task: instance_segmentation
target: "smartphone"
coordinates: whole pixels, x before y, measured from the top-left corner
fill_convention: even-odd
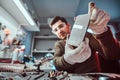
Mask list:
[[[72,28],[70,36],[68,40],[68,44],[69,44],[76,47],[83,41],[88,27],[89,23],[90,15],[88,14],[84,14],[82,15],[78,15],[76,18]]]

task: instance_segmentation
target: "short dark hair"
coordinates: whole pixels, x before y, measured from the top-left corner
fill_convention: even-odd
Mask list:
[[[92,1],[90,5],[93,7],[95,6],[95,3],[93,2]]]
[[[12,43],[14,45],[21,45],[22,43],[23,42],[16,37],[14,37]]]
[[[66,24],[68,23],[66,19],[64,17],[56,16],[51,20],[50,25],[50,27],[56,23],[56,22],[60,20]]]

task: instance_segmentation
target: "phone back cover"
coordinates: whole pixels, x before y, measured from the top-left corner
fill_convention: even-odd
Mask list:
[[[73,25],[70,36],[68,41],[68,45],[69,44],[73,46],[77,46],[76,47],[81,43],[81,40],[82,42],[85,36],[85,32],[86,33],[89,22],[90,15],[88,14],[82,14],[84,15],[79,15],[77,16],[74,24]]]

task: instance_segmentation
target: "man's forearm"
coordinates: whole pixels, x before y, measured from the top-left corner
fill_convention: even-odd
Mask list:
[[[120,59],[120,49],[119,45],[115,40],[109,27],[108,30],[105,32],[101,34],[97,35],[95,35],[96,39],[100,42],[102,48],[105,58],[109,59],[116,60]]]

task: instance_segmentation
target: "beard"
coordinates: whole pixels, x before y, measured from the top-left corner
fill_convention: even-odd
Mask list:
[[[67,33],[63,31],[58,35],[59,38],[64,40],[65,38],[66,40]]]

